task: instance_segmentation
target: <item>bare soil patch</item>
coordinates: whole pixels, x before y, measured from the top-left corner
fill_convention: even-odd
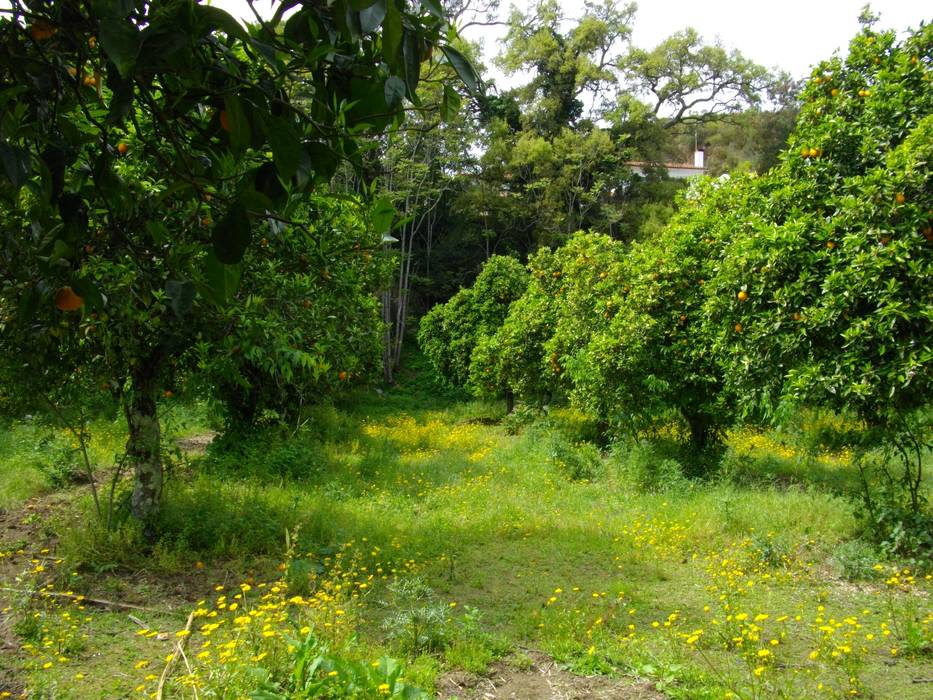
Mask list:
[[[650,683],[628,679],[611,678],[604,676],[580,676],[572,674],[561,668],[548,656],[540,652],[530,651],[525,654],[531,661],[531,665],[517,666],[505,661],[493,665],[488,673],[482,676],[464,672],[450,672],[441,678],[438,685],[438,697],[445,700],[664,700],[666,696],[657,691]]]

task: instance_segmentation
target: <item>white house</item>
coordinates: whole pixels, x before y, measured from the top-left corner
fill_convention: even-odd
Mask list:
[[[660,166],[666,169],[669,177],[677,179],[682,179],[698,175],[702,175],[706,173],[704,162],[704,151],[701,149],[697,149],[694,154],[694,161],[692,164],[686,163],[653,163],[641,161],[630,161],[625,163],[635,174],[644,175],[647,169]]]

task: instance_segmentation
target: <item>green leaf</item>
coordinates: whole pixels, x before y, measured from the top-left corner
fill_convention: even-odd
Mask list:
[[[449,84],[445,84],[443,94],[441,105],[441,111],[440,115],[442,120],[446,122],[452,122],[459,112],[461,105],[461,100],[460,96]]]
[[[313,171],[316,180],[322,183],[329,182],[335,174],[340,164],[340,157],[334,150],[325,143],[316,141],[308,143],[302,151],[307,159],[309,166]]]
[[[228,210],[225,215],[215,226],[211,235],[214,253],[220,262],[228,265],[235,264],[240,262],[250,242],[252,233],[250,221],[245,207],[237,201]]]
[[[166,294],[170,300],[172,308],[177,317],[181,318],[190,311],[195,295],[195,284],[189,280],[171,280],[166,283]]]
[[[28,152],[21,148],[9,145],[5,143],[0,143],[0,162],[2,162],[3,171],[7,178],[16,189],[20,188],[28,179],[30,172],[30,157]]]
[[[219,305],[227,304],[233,299],[239,284],[241,273],[240,265],[229,265],[221,263],[211,251],[205,258],[203,271],[206,284],[204,288],[205,294],[210,300]]]
[[[373,228],[376,233],[385,234],[390,230],[394,218],[397,212],[391,201],[386,197],[381,197],[374,202],[370,212]]]
[[[236,95],[226,95],[224,99],[227,126],[229,133],[231,148],[235,153],[240,154],[251,144],[251,129],[244,104]]]
[[[301,155],[301,145],[299,136],[297,131],[289,120],[283,117],[267,117],[265,124],[267,137],[272,150],[275,166],[283,182],[289,182],[294,176],[299,166]]]
[[[389,0],[385,17],[383,21],[382,46],[383,54],[385,61],[394,71],[399,67],[399,54],[401,46],[403,34],[403,27],[401,14],[394,0]]]
[[[395,109],[400,106],[405,96],[406,90],[406,85],[404,81],[397,76],[390,76],[385,82],[384,90],[385,102],[390,109]]]
[[[132,73],[140,48],[139,33],[135,25],[125,19],[117,20],[113,19],[101,22],[98,37],[101,46],[122,77],[126,77]]]
[[[152,220],[148,220],[145,225],[147,231],[156,245],[161,245],[170,239],[170,234],[166,226],[160,222]]]
[[[415,100],[417,87],[420,77],[420,52],[418,44],[418,35],[405,29],[403,40],[403,48],[404,70],[405,81],[409,89],[409,98]]]
[[[444,20],[445,18],[444,10],[439,0],[421,0],[422,7],[437,19]]]
[[[208,5],[196,4],[193,11],[198,15],[200,20],[207,23],[210,26],[221,30],[230,36],[238,38],[245,43],[249,43],[250,37],[244,28],[235,18],[225,11],[219,8]]]
[[[94,283],[86,279],[77,279],[72,282],[72,286],[76,294],[84,300],[85,309],[92,311],[100,311],[106,306],[107,298]]]
[[[444,53],[448,61],[457,73],[469,92],[473,94],[478,94],[478,76],[473,66],[467,58],[460,52],[456,49],[448,45],[442,45],[441,49]]]
[[[259,206],[247,201],[246,197],[254,194],[247,187],[238,196],[245,206],[256,209],[275,209],[284,205],[288,195],[277,175],[277,171],[273,164],[267,162],[255,170],[253,181],[254,191],[262,196],[265,201]]]
[[[365,34],[371,33],[382,24],[387,14],[387,0],[377,0],[373,4],[360,11],[360,24],[362,32]]]

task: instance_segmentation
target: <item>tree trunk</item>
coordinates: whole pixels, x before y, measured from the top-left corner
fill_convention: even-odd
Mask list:
[[[505,393],[505,397],[507,414],[512,414],[514,411],[515,401],[514,392],[510,389],[506,389]]]
[[[699,450],[704,449],[709,444],[711,435],[711,427],[706,416],[697,413],[683,414],[689,426],[692,445]]]
[[[163,473],[160,446],[160,427],[156,407],[156,388],[154,366],[145,366],[134,372],[132,391],[124,398],[124,412],[126,417],[129,435],[126,447],[127,458],[134,470],[134,484],[131,502],[131,512],[133,517],[142,523],[145,538],[151,542],[155,537],[155,521],[159,511],[163,482]]]

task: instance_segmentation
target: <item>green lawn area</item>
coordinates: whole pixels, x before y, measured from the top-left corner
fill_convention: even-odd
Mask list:
[[[47,583],[57,592],[140,606],[136,609],[6,592],[4,622],[7,638],[20,651],[4,655],[0,688],[59,698],[151,696],[191,611],[195,611],[186,653],[173,664],[166,697],[245,697],[261,682],[249,668],[291,664],[288,647],[308,632],[335,653],[367,663],[387,653],[406,664],[405,678],[429,691],[450,670],[481,673],[499,658],[520,668],[526,651],[543,652],[574,673],[648,680],[665,696],[683,698],[923,697],[916,680],[933,676],[933,585],[927,572],[885,559],[858,538],[852,502],[843,494],[856,485],[846,454],[808,455],[794,435],[738,431],[729,438],[728,475],[702,481],[683,478],[666,443],[603,452],[582,442],[593,430],[583,417],[559,408],[533,421],[502,419],[501,407],[434,396],[414,381],[386,394],[355,396],[354,408],[322,407],[291,437],[271,430],[246,439],[222,438],[206,454],[179,462],[169,476],[163,519],[164,537],[152,552],[140,553],[129,525],[107,539],[89,526],[86,487],[72,486],[65,504],[43,516],[48,542],[2,542],[4,587],[22,591]],[[2,478],[7,517],[17,512],[15,502],[53,487],[16,490],[29,465],[10,453],[6,437]],[[206,429],[191,416],[186,433]]]

